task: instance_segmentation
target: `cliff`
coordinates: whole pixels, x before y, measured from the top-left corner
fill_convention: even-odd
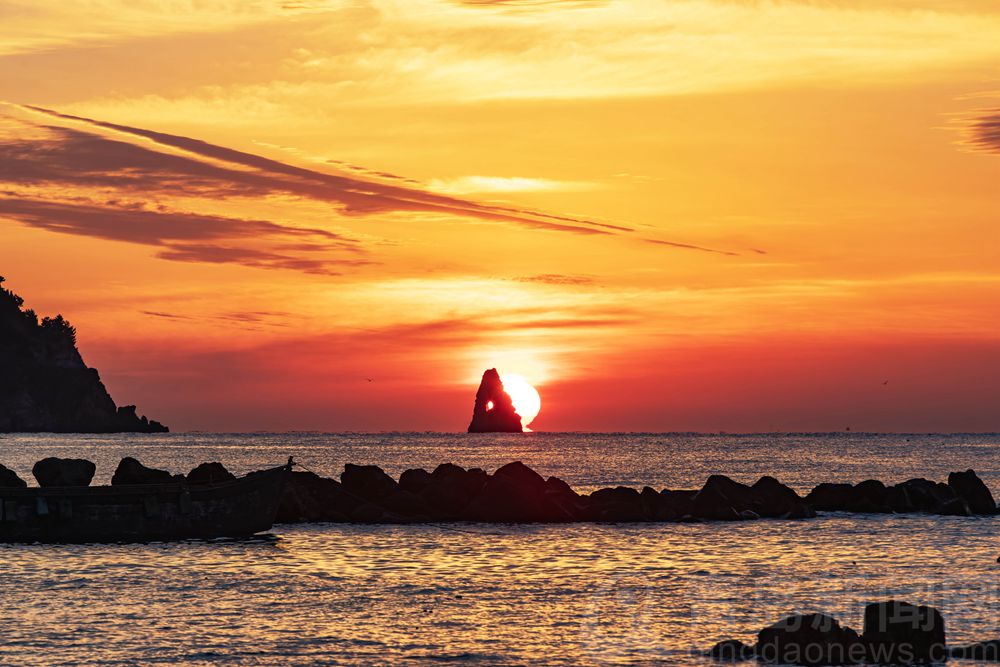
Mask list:
[[[158,422],[137,415],[135,406],[117,407],[101,381],[97,370],[86,366],[76,346],[76,330],[60,315],[39,319],[33,310],[22,310],[23,298],[2,287],[3,280],[0,276],[0,432],[71,432],[94,433],[131,432],[167,432],[167,428]]]
[[[523,432],[520,414],[516,412],[511,399],[504,389],[503,384],[496,369],[489,369],[484,374],[476,396],[472,419],[468,429],[468,433],[499,432]]]

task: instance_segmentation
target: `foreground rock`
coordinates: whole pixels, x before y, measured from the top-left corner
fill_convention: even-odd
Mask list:
[[[829,616],[822,614],[793,615],[759,631],[756,645],[751,647],[735,639],[721,641],[703,654],[723,662],[734,662],[755,658],[765,663],[811,666],[864,664],[885,665],[937,664],[946,661],[948,657],[986,661],[1000,661],[1000,641],[995,640],[947,650],[944,619],[936,609],[893,600],[868,604],[864,612],[864,631],[862,635]]]
[[[13,471],[0,464],[0,488],[22,488],[27,486],[27,483],[23,480]]]
[[[468,433],[503,432],[523,432],[521,418],[515,410],[511,399],[504,389],[503,384],[496,369],[490,369],[485,371],[476,395],[472,419],[468,429]]]
[[[1000,640],[991,640],[970,645],[951,648],[948,652],[949,656],[956,659],[975,660],[986,662],[1000,662]]]
[[[755,647],[747,645],[739,640],[730,639],[722,641],[703,653],[704,656],[712,658],[720,662],[740,662],[754,659],[756,656],[756,651]]]
[[[64,459],[52,457],[36,462],[32,469],[32,473],[40,487],[88,486],[92,480],[96,471],[95,463],[81,459]]]
[[[126,485],[164,484],[184,480],[184,475],[174,475],[167,471],[146,467],[133,457],[126,457],[121,460],[111,480],[111,486]]]
[[[187,482],[191,484],[213,483],[232,480],[237,477],[228,471],[221,463],[215,462],[210,463],[202,463],[187,474],[186,478]]]
[[[935,608],[913,605],[906,602],[891,600],[867,605],[864,614],[864,632],[862,638],[868,650],[868,660],[874,664],[887,665],[902,665],[921,664],[946,661],[948,655],[944,619]]]
[[[137,415],[135,406],[117,407],[100,379],[97,370],[87,367],[77,349],[75,329],[61,316],[39,319],[33,310],[22,310],[23,298],[0,286],[0,370],[0,432],[70,432],[93,433],[122,432],[164,432],[169,429],[159,423]]]
[[[990,515],[997,513],[997,505],[992,494],[989,489],[976,474],[972,469],[962,472],[949,473],[948,486],[952,488],[958,497],[962,499],[968,506],[973,514]]]
[[[813,665],[851,665],[863,662],[866,655],[865,648],[858,633],[849,627],[842,627],[835,618],[822,614],[789,616],[759,632],[755,653],[760,661],[772,664]]]

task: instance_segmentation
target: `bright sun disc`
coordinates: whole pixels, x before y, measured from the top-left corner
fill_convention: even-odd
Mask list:
[[[541,400],[538,392],[523,376],[513,374],[501,376],[505,392],[510,396],[515,409],[522,419],[522,426],[526,428],[537,417],[541,407]]]

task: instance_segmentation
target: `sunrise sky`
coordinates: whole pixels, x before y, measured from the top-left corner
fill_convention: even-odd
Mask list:
[[[535,430],[803,430],[1000,431],[1000,4],[992,0],[616,0],[601,1],[283,0],[111,1],[3,0],[0,11],[0,275],[41,314],[63,313],[77,328],[81,351],[117,399],[178,430],[464,430],[480,375],[488,367],[525,376],[543,396]]]

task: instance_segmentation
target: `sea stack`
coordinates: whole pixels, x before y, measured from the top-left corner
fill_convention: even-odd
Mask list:
[[[511,398],[506,392],[497,370],[493,368],[485,371],[481,383],[477,392],[472,419],[468,429],[468,433],[503,432],[523,432],[521,418],[514,408]]]
[[[0,370],[0,432],[57,432],[100,433],[123,432],[164,432],[168,429],[158,422],[137,415],[135,406],[117,407],[101,381],[97,370],[86,366],[76,346],[76,331],[62,316],[38,318],[33,310],[22,310],[23,299],[0,285]]]

